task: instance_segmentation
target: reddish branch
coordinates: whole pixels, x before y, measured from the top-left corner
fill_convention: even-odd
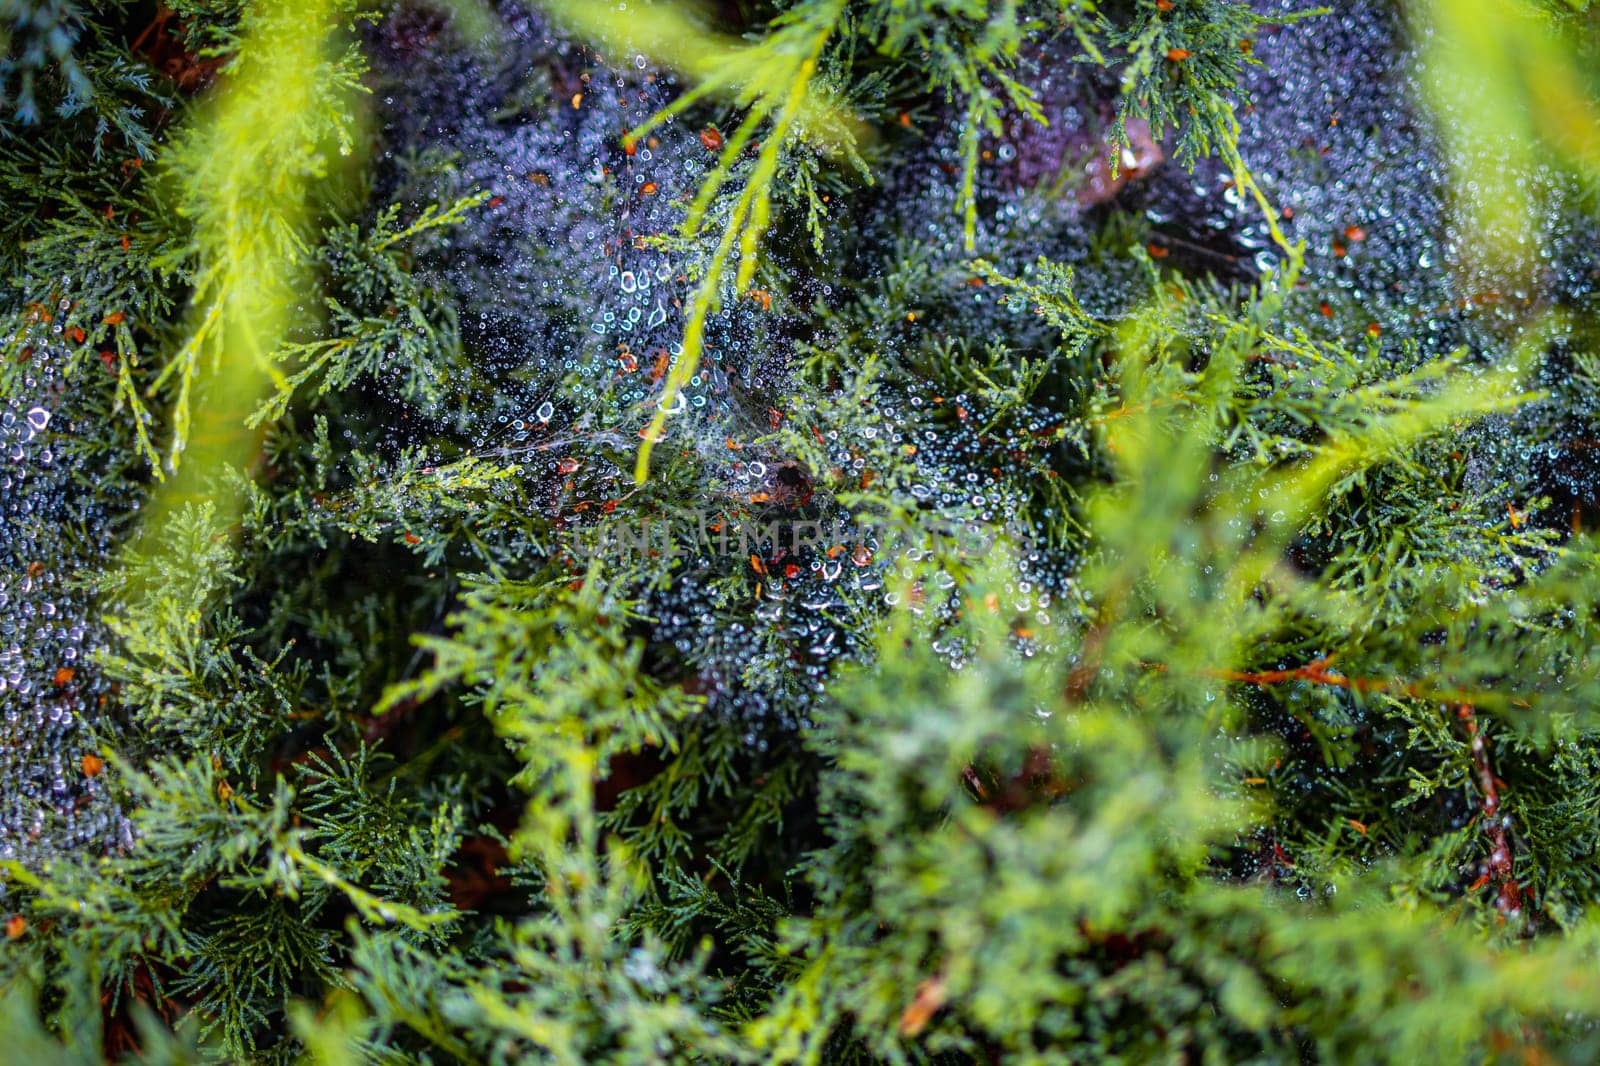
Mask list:
[[[1256,685],[1262,687],[1299,681],[1336,687],[1358,692],[1390,692],[1401,695],[1424,697],[1426,693],[1415,684],[1376,678],[1353,677],[1331,670],[1332,657],[1325,657],[1297,667],[1279,670],[1247,671],[1212,669],[1203,672],[1207,676],[1235,683]],[[1143,663],[1146,668],[1164,672],[1168,668],[1163,663]]]
[[[193,93],[205,88],[229,57],[220,55],[206,56],[188,50],[174,10],[159,4],[155,18],[139,35],[129,49],[159,68],[184,92]]]
[[[1456,711],[1469,737],[1474,768],[1482,796],[1481,810],[1491,850],[1482,875],[1468,890],[1475,890],[1493,881],[1498,887],[1496,907],[1504,915],[1513,915],[1522,909],[1522,892],[1514,877],[1511,848],[1506,827],[1506,819],[1501,814],[1500,788],[1503,784],[1493,772],[1486,740],[1480,731],[1473,707],[1462,703]]]
[[[1387,691],[1395,687],[1389,682],[1381,679],[1353,678],[1330,670],[1331,658],[1325,657],[1298,667],[1282,670],[1244,672],[1228,670],[1207,671],[1212,676],[1233,682],[1263,686],[1298,681],[1334,686],[1360,692]]]
[[[1524,893],[1515,878],[1506,818],[1502,815],[1500,791],[1504,783],[1494,774],[1487,742],[1480,731],[1473,706],[1461,702],[1456,711],[1469,738],[1474,770],[1482,797],[1480,812],[1491,849],[1482,874],[1469,888],[1471,892],[1492,883],[1497,886],[1496,908],[1508,917],[1521,911]],[[1300,681],[1337,687],[1359,692],[1390,691],[1406,695],[1421,695],[1413,684],[1397,684],[1381,679],[1350,677],[1330,670],[1331,659],[1326,657],[1292,669],[1247,672],[1228,670],[1207,671],[1211,676],[1238,683],[1264,686]]]

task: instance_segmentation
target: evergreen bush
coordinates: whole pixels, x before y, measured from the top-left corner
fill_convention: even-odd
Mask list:
[[[7,1062],[1584,1062],[1600,1054],[1600,569],[1599,351],[1600,19],[1577,0],[809,0],[234,1],[157,4],[0,0],[0,983]]]

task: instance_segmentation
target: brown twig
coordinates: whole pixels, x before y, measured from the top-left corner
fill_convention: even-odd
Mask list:
[[[1225,669],[1208,669],[1201,672],[1206,676],[1226,681],[1263,687],[1300,681],[1336,687],[1358,692],[1390,692],[1402,695],[1415,696],[1427,695],[1416,684],[1377,678],[1353,677],[1330,670],[1334,657],[1327,656],[1294,668],[1259,671],[1241,671]],[[1164,672],[1168,668],[1163,663],[1142,663],[1146,668]]]
[[[1502,915],[1509,917],[1521,911],[1523,899],[1521,889],[1514,877],[1511,847],[1507,831],[1507,819],[1501,814],[1500,781],[1493,772],[1487,742],[1479,728],[1474,709],[1470,704],[1460,704],[1456,710],[1469,738],[1473,764],[1482,798],[1481,805],[1483,820],[1491,849],[1482,875],[1468,890],[1473,891],[1493,881],[1498,887],[1496,906]]]
[[[1361,692],[1376,691],[1389,691],[1395,688],[1393,683],[1382,679],[1356,678],[1334,672],[1330,669],[1332,657],[1324,657],[1298,667],[1280,670],[1243,672],[1230,670],[1212,670],[1207,672],[1210,676],[1239,683],[1263,686],[1299,681],[1333,686]]]
[[[1468,889],[1474,891],[1492,882],[1498,886],[1496,908],[1507,918],[1521,912],[1524,893],[1515,879],[1507,819],[1501,812],[1501,780],[1494,774],[1487,741],[1480,731],[1473,706],[1468,703],[1459,703],[1456,710],[1469,738],[1474,769],[1482,796],[1481,811],[1491,850],[1483,873]],[[1325,657],[1295,668],[1263,671],[1207,670],[1206,675],[1238,683],[1265,686],[1300,681],[1337,687],[1359,692],[1391,692],[1414,696],[1424,695],[1414,683],[1399,684],[1381,679],[1351,677],[1330,670],[1331,657]],[[1144,664],[1154,670],[1166,670],[1165,664]]]

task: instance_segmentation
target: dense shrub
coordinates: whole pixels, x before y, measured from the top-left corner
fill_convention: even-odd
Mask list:
[[[1596,310],[1597,22],[1582,3],[1341,0],[1331,11],[1261,0],[764,0],[358,6],[351,0],[149,5],[0,2],[0,917],[7,1054],[31,1061],[600,1062],[1585,1061],[1600,1044],[1596,599]]]

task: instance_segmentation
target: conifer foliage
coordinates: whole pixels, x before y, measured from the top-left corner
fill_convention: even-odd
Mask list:
[[[18,1062],[327,1063],[1587,1061],[1600,1049],[1598,560],[1600,23],[1583,0],[1341,0],[1324,9],[1280,0],[460,0],[265,0],[149,5],[0,0],[0,1022]]]

